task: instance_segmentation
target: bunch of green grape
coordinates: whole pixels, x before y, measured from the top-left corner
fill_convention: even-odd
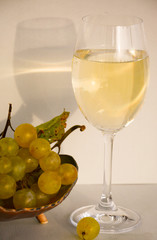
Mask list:
[[[14,134],[14,138],[8,138],[8,137],[0,139],[0,205],[9,208],[21,209],[24,208],[31,208],[43,206],[49,204],[54,196],[56,196],[60,189],[62,185],[69,185],[73,183],[77,178],[77,171],[76,167],[71,164],[65,163],[61,165],[61,160],[60,156],[56,152],[51,150],[51,145],[46,139],[38,137],[36,128],[30,124],[26,123],[18,126],[15,130]],[[31,184],[27,184],[25,180],[28,176],[32,177],[36,172],[40,173],[36,179],[36,181]]]

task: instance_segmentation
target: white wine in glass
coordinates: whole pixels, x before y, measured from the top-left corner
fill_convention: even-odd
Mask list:
[[[130,231],[136,227],[140,221],[140,217],[136,212],[116,205],[112,199],[111,187],[112,159],[113,140],[114,136],[118,131],[132,122],[136,114],[143,102],[148,82],[148,74],[149,58],[146,48],[143,24],[143,20],[137,17],[105,14],[106,15],[96,15],[83,17],[73,59],[72,76],[72,82],[76,100],[81,111],[85,117],[91,124],[102,132],[104,136],[105,146],[104,173],[103,192],[98,204],[83,207],[73,212],[70,217],[72,223],[75,227],[79,220],[87,215],[93,217],[99,222],[101,232],[108,233],[117,233]]]

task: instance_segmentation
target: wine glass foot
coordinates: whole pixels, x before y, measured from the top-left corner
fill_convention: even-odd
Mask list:
[[[85,217],[92,217],[96,219],[99,222],[100,226],[100,232],[103,233],[114,234],[127,232],[133,230],[139,224],[141,219],[139,215],[135,212],[129,209],[128,209],[121,207],[117,207],[116,210],[110,211],[103,211],[98,207],[94,205],[92,205],[88,206],[82,207],[76,210],[71,214],[70,219],[71,222],[76,228],[78,221]]]

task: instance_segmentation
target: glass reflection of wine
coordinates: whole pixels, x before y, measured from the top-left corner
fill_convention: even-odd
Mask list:
[[[15,80],[19,91],[24,103],[28,107],[28,111],[30,111],[42,120],[46,120],[48,114],[54,115],[59,114],[63,111],[64,108],[71,112],[75,110],[76,105],[75,104],[73,93],[71,90],[71,60],[75,38],[75,30],[71,20],[67,19],[54,18],[46,19],[32,19],[19,23],[15,40],[14,63]]]

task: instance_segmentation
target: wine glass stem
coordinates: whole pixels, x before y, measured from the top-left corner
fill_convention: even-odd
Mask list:
[[[104,152],[104,164],[103,181],[103,189],[100,202],[99,201],[98,207],[101,209],[109,210],[114,210],[116,209],[116,205],[114,203],[112,199],[111,187],[112,171],[112,160],[113,146],[113,142],[115,133],[103,133],[104,137],[104,143],[105,147]]]

